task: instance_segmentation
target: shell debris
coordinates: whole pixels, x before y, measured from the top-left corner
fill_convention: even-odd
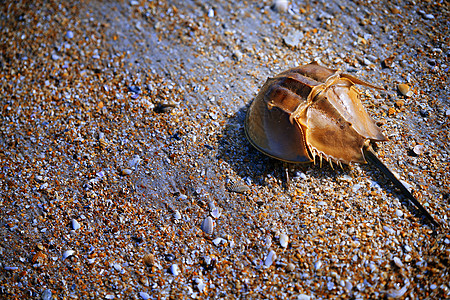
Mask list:
[[[250,191],[250,188],[245,184],[241,181],[240,180],[238,181],[230,181],[227,187],[230,192],[243,193]]]

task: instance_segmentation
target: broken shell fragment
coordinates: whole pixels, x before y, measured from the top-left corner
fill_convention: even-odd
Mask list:
[[[250,189],[248,186],[240,182],[231,182],[228,186],[228,190],[232,192],[241,193],[245,193],[249,191]]]
[[[201,225],[201,229],[207,234],[209,235],[213,233],[214,228],[214,224],[212,219],[209,215],[207,218],[205,218]]]

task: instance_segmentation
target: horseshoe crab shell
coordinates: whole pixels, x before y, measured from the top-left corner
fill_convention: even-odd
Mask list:
[[[365,163],[363,148],[366,141],[383,141],[387,140],[373,120],[368,114],[360,101],[359,94],[353,85],[358,84],[374,88],[380,88],[348,74],[343,74],[338,71],[312,63],[285,71],[272,78],[268,79],[252,103],[247,114],[245,125],[246,135],[251,144],[267,155],[284,161],[297,163],[306,162],[311,162],[317,155],[333,162],[348,164],[352,162]]]

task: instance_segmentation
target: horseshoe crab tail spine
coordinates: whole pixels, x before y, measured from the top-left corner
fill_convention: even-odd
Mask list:
[[[392,181],[396,187],[400,189],[405,196],[416,206],[419,210],[436,228],[440,228],[440,224],[436,221],[434,219],[428,212],[410,192],[395,176],[386,166],[383,162],[379,160],[379,159],[374,152],[371,146],[364,146],[364,153],[365,157],[368,161],[374,165]]]

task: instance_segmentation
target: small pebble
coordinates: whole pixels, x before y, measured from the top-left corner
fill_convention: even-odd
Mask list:
[[[395,265],[400,268],[403,268],[404,266],[402,262],[398,257],[394,257],[393,260]]]
[[[174,219],[177,220],[181,220],[182,218],[181,214],[177,209],[174,214]]]
[[[212,234],[214,229],[214,224],[212,219],[209,215],[207,218],[205,218],[201,225],[201,229],[207,234]]]
[[[42,293],[41,298],[43,300],[51,300],[52,298],[52,291],[49,289],[47,289]]]
[[[394,234],[396,232],[394,230],[389,227],[385,225],[384,224],[383,229],[390,234]]]
[[[64,251],[62,255],[63,259],[65,259],[69,257],[74,255],[75,251],[73,250],[67,250],[65,251]]]
[[[120,272],[122,270],[122,266],[119,264],[115,263],[113,266],[116,271]]]
[[[288,46],[293,47],[297,47],[304,36],[303,32],[296,30],[288,33],[287,36],[284,37],[284,41]]]
[[[145,256],[144,254],[143,260],[146,265],[150,267],[155,265],[155,258],[153,254],[146,254]]]
[[[295,269],[295,265],[292,263],[288,263],[286,266],[286,271],[291,272],[293,272]]]
[[[283,233],[284,234],[281,234],[279,238],[280,244],[283,248],[286,248],[287,247],[289,242],[289,238],[288,235],[287,235]]]
[[[142,299],[147,300],[151,297],[150,296],[148,293],[144,292],[139,292],[139,295]]]
[[[130,175],[132,172],[132,170],[127,168],[125,168],[121,170],[120,173],[122,176]]]
[[[208,16],[209,18],[213,18],[215,14],[213,9],[211,7],[208,11]]]
[[[68,39],[72,39],[74,37],[74,33],[73,32],[69,30],[69,31],[66,32],[66,36]]]
[[[177,264],[173,264],[172,266],[171,264],[170,271],[174,276],[178,276],[179,274],[179,268]]]
[[[277,257],[276,253],[272,250],[271,250],[266,257],[264,263],[265,266],[267,267],[271,266],[276,259]]]
[[[398,91],[403,95],[407,97],[411,97],[413,94],[412,90],[410,88],[407,84],[399,84],[398,87]]]
[[[315,270],[319,270],[321,268],[322,264],[322,263],[320,260],[316,262],[315,261],[314,266]]]
[[[243,56],[242,52],[238,50],[236,50],[232,53],[234,54],[232,55],[234,60],[239,61],[241,61]]]
[[[397,216],[398,217],[402,217],[403,215],[403,211],[398,209],[395,211],[395,212]]]
[[[73,230],[77,230],[81,228],[81,227],[78,221],[74,219],[72,219],[71,222],[71,227]]]

